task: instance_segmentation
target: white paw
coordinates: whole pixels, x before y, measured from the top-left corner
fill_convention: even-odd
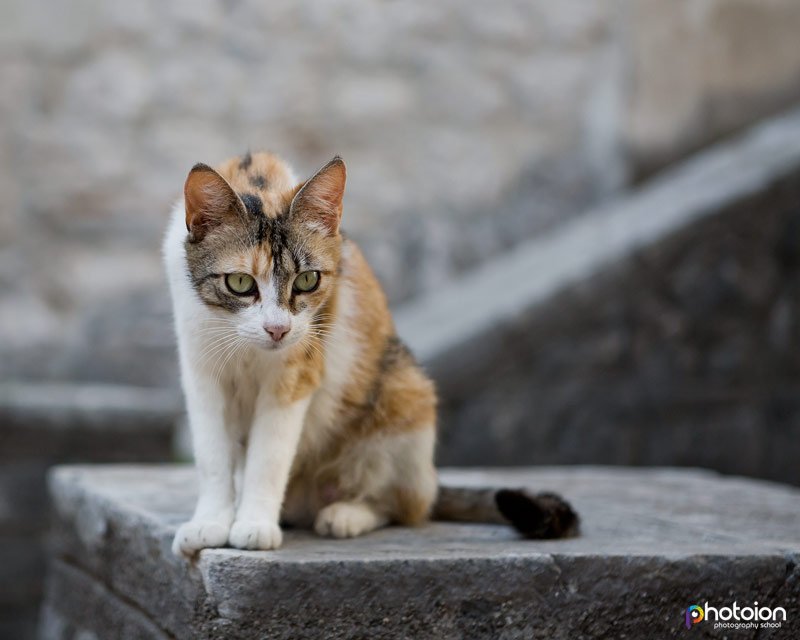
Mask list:
[[[230,526],[224,522],[207,520],[192,520],[181,525],[178,529],[172,543],[172,550],[175,555],[184,556],[191,556],[202,549],[222,547],[227,543]]]
[[[282,533],[278,524],[267,520],[245,520],[233,522],[228,539],[231,546],[241,549],[250,549],[267,550],[279,548],[282,542]]]
[[[338,502],[327,506],[318,513],[314,527],[316,532],[322,536],[331,536],[337,538],[346,538],[358,536],[373,530],[384,524],[385,520],[365,504]]]

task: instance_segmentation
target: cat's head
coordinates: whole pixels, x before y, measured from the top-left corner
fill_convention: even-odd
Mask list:
[[[184,193],[188,235],[185,244],[190,279],[200,299],[218,320],[218,334],[236,334],[238,341],[271,351],[279,351],[297,344],[310,335],[322,335],[330,317],[328,303],[335,289],[341,255],[342,238],[339,232],[346,175],[345,163],[337,156],[304,183],[294,184],[289,170],[276,158],[268,154],[248,154],[223,164],[218,171],[204,164],[194,165],[187,178]]]

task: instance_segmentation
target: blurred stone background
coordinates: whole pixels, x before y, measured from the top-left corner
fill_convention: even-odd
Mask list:
[[[490,3],[354,0],[336,2],[221,0],[119,2],[115,0],[0,0],[0,639],[33,637],[44,568],[41,542],[48,517],[44,470],[60,461],[170,460],[174,455],[172,436],[181,409],[170,312],[159,253],[166,216],[194,162],[215,163],[246,150],[276,150],[305,175],[339,152],[350,165],[344,226],[362,245],[396,307],[409,308],[479,272],[533,239],[544,242],[582,217],[591,221],[644,184],[643,189],[699,151],[797,104],[800,98],[800,2],[794,0],[503,0]],[[710,159],[727,176],[718,211],[601,274],[498,325],[496,349],[461,348],[470,366],[444,356],[429,360],[442,392],[440,462],[451,464],[611,463],[700,465],[730,472],[797,482],[800,264],[800,151],[766,167],[784,151],[780,139],[800,140],[800,111],[754,157],[747,143]],[[666,199],[687,207],[683,187],[697,194],[710,174],[687,167],[688,181],[673,180]],[[764,176],[752,191],[736,192],[736,170],[764,166]],[[600,244],[615,235],[613,220],[596,239]],[[547,279],[550,265],[523,277]],[[632,212],[631,220],[648,219],[647,207]]]
[[[613,0],[511,1],[493,3],[344,1],[335,3],[218,1],[125,3],[96,0],[1,0],[0,19],[0,379],[101,381],[176,386],[170,321],[159,256],[160,237],[169,208],[194,161],[213,163],[248,149],[270,148],[290,159],[300,173],[308,173],[338,152],[350,166],[345,226],[363,245],[395,304],[434,288],[521,240],[542,233],[704,145],[786,106],[800,95],[800,4],[795,0]]]

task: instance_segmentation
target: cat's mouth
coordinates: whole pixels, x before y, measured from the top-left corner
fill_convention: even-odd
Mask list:
[[[269,341],[259,341],[258,346],[262,349],[268,352],[275,352],[284,351],[293,346],[299,341],[295,340],[287,340],[285,339],[277,342],[271,340]]]
[[[263,349],[267,351],[273,352],[283,350],[289,344],[282,342],[277,342],[272,341],[266,342],[266,341],[258,345]]]

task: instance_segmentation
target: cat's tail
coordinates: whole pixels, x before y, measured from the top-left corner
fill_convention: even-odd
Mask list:
[[[578,534],[579,518],[569,503],[554,493],[534,493],[524,489],[492,488],[473,488],[440,486],[437,499],[433,508],[432,516],[433,520],[484,523],[510,524],[526,538],[548,539],[568,537]]]

